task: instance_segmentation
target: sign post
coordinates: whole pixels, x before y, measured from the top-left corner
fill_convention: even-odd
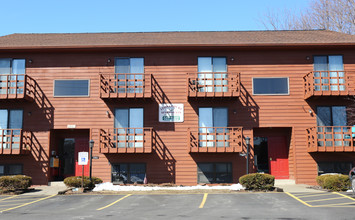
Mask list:
[[[88,152],[79,152],[78,155],[78,165],[82,165],[82,180],[81,187],[84,188],[84,165],[87,165],[88,163]]]

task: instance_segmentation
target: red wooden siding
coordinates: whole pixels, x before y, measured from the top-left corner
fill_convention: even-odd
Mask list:
[[[344,71],[355,71],[355,55],[351,49],[327,50],[308,49],[270,50],[256,50],[221,49],[216,48],[208,50],[142,50],[78,51],[14,53],[1,53],[0,57],[20,57],[33,60],[32,64],[27,63],[26,74],[35,80],[39,87],[33,102],[15,103],[0,99],[3,108],[24,108],[23,129],[33,132],[31,155],[0,155],[2,163],[24,163],[24,173],[33,177],[34,184],[44,184],[50,179],[49,166],[51,136],[49,132],[55,129],[68,129],[68,125],[75,125],[75,129],[90,129],[91,137],[95,142],[93,155],[101,157],[93,162],[93,175],[101,178],[105,181],[111,181],[111,164],[128,162],[146,163],[148,182],[156,183],[171,182],[190,185],[197,183],[197,162],[231,162],[233,170],[233,181],[238,183],[238,178],[245,173],[245,157],[239,156],[239,152],[244,152],[246,147],[244,141],[238,136],[236,150],[232,152],[205,153],[191,150],[189,138],[187,133],[188,129],[198,131],[198,107],[228,107],[228,127],[241,127],[243,130],[242,137],[253,137],[253,128],[291,128],[290,143],[288,155],[289,163],[289,175],[299,183],[314,184],[317,173],[317,160],[341,160],[341,155],[323,156],[308,152],[306,129],[316,126],[316,114],[310,114],[309,110],[315,111],[315,105],[345,104],[346,100],[332,99],[304,100],[304,76],[313,70],[312,61],[305,58],[314,54],[344,54]],[[187,74],[197,72],[197,56],[227,56],[228,72],[240,74],[240,90],[237,97],[214,97],[188,99]],[[114,108],[144,107],[144,127],[152,128],[151,141],[151,153],[113,152],[105,150],[100,129],[114,129]],[[151,98],[146,99],[123,97],[106,99],[102,92],[102,79],[100,75],[114,74],[114,65],[106,61],[115,57],[145,57],[145,73],[151,75]],[[252,95],[252,77],[289,77],[290,95]],[[53,79],[90,79],[90,97],[53,97]],[[163,103],[184,103],[184,123],[163,123],[158,121],[158,106]],[[347,152],[347,158],[355,163],[354,155]],[[249,167],[253,169],[252,159]]]

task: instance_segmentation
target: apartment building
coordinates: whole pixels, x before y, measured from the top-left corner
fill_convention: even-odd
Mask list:
[[[89,140],[93,140],[92,175],[102,178],[105,182],[124,183],[173,183],[187,185],[206,183],[235,183],[247,172],[261,172],[270,173],[278,179],[291,179],[299,183],[314,184],[318,174],[332,172],[346,173],[355,163],[354,143],[355,131],[352,126],[348,109],[355,101],[351,99],[355,92],[355,36],[336,32],[309,31],[189,32],[123,33],[45,34],[15,34],[0,37],[0,175],[24,174],[31,176],[35,185],[62,180],[67,176],[81,175],[83,167],[78,163],[78,152],[90,152]],[[84,165],[85,175],[89,175],[89,165]]]

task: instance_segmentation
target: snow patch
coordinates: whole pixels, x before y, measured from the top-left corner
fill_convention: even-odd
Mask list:
[[[218,189],[231,190],[238,191],[246,189],[240,184],[235,184],[228,186],[209,186],[205,185],[205,186],[200,185],[192,186],[186,186],[168,187],[152,186],[154,187],[148,186],[128,186],[114,185],[110,182],[104,182],[106,183],[96,184],[94,189],[92,190],[96,192],[101,191],[146,191],[167,190],[190,190],[203,189],[201,190],[210,189]]]

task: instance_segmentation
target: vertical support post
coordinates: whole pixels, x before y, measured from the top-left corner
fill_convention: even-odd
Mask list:
[[[93,156],[92,158],[93,151],[94,141],[92,140],[89,141],[90,153],[90,157],[89,155],[90,161],[90,166],[89,177],[91,183],[92,181],[92,160]]]
[[[250,137],[247,136],[245,139],[246,147],[247,147],[246,158],[246,174],[249,174],[249,162],[250,146]]]
[[[82,177],[81,186],[84,190],[84,165],[82,165]]]

